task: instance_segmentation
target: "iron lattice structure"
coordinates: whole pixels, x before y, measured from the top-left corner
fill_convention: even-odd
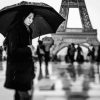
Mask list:
[[[63,22],[62,23],[57,30],[56,34],[52,34],[52,36],[54,40],[54,46],[52,52],[52,54],[55,54],[63,48],[69,45],[70,43],[79,44],[82,46],[86,46],[85,47],[87,46],[84,44],[88,43],[89,45],[93,44],[97,50],[99,44],[100,44],[97,38],[97,30],[95,29],[93,29],[89,16],[86,6],[85,0],[62,0],[60,10],[59,14],[60,12],[61,16],[65,18],[65,21]],[[81,17],[82,28],[68,28],[67,26],[69,11],[70,8],[77,8],[79,9],[80,19]]]
[[[93,30],[93,28],[89,17],[85,2],[84,0],[62,0],[61,7],[60,8],[60,12],[59,12],[65,19],[65,20],[60,26],[58,30],[59,31],[65,31],[67,27],[68,17],[69,12],[69,8],[78,8],[79,10],[81,20],[83,29],[84,31],[88,31]]]

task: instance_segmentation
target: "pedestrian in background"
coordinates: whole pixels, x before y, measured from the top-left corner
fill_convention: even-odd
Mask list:
[[[69,44],[67,52],[68,62],[69,60],[72,64],[75,60],[74,58],[76,49],[75,46],[75,45],[76,44],[72,43],[70,44]]]
[[[77,54],[76,61],[80,63],[82,63],[84,61],[83,52],[81,47],[78,43],[78,47],[76,48]]]
[[[100,43],[98,46],[97,55],[96,60],[100,65]]]
[[[90,58],[88,59],[92,62],[95,61],[95,49],[93,45],[91,43],[91,45],[88,49],[88,54],[86,55]]]
[[[38,54],[39,67],[39,74],[38,78],[39,80],[43,77],[42,72],[42,63],[44,59],[45,52],[45,48],[43,44],[43,41],[39,40],[38,39],[38,44],[36,52],[37,56]]]
[[[45,45],[45,53],[44,57],[45,67],[45,78],[49,78],[49,68],[50,56],[50,49],[52,45]]]

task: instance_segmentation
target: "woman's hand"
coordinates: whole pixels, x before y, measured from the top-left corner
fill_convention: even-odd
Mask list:
[[[34,46],[33,45],[29,45],[27,46],[31,49],[32,55],[33,57],[34,55]]]

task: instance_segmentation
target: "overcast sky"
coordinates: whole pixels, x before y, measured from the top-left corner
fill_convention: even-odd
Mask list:
[[[91,22],[94,29],[97,29],[97,34],[99,35],[97,37],[100,41],[100,0],[85,0],[87,8]],[[77,9],[70,9],[69,12],[68,26],[71,27],[79,27],[80,28],[81,27],[81,23],[79,14]],[[42,2],[46,3],[50,5],[54,8],[55,8],[56,11],[59,12],[61,3],[62,0],[24,0],[25,1]],[[0,1],[0,9],[1,9],[6,6],[14,4],[19,2],[23,0],[1,0]],[[2,37],[0,35],[0,43],[2,41]]]

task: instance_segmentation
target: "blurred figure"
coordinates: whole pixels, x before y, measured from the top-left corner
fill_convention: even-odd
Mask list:
[[[3,50],[2,46],[0,46],[0,61],[2,61],[2,54]]]
[[[67,52],[65,56],[65,60],[66,62],[70,62],[70,55],[71,45],[69,43],[68,47]]]
[[[1,45],[0,47],[0,70],[3,70],[2,62],[3,58],[2,60],[3,49]]]
[[[48,78],[49,76],[49,71],[48,67],[50,60],[50,49],[51,45],[45,45],[45,53],[44,57],[45,65],[45,74],[46,76],[44,77]]]
[[[77,55],[76,60],[78,63],[82,63],[84,60],[83,54],[81,53],[83,53],[82,49],[78,43],[78,46],[76,50],[77,51]]]
[[[100,44],[98,47],[97,55],[96,59],[97,63],[100,63]]]
[[[57,63],[58,59],[57,54],[54,54],[52,57],[52,61],[56,63]]]
[[[50,51],[52,50],[52,46],[54,45],[54,41],[52,37],[47,37],[46,35],[44,38],[42,38],[42,43],[41,43],[41,50],[39,51],[39,49],[38,49],[39,53],[38,54],[40,53],[41,54],[41,57],[40,57],[43,61],[45,65],[44,67],[45,67],[45,71],[44,71],[45,72],[45,78],[49,78],[49,63],[51,59],[52,54],[51,53]],[[41,63],[42,61],[40,60],[41,61],[40,63],[40,66],[41,66]],[[38,47],[39,48],[39,47]],[[43,69],[43,68],[42,69]]]
[[[2,51],[2,60],[7,60],[7,47],[5,45],[3,45],[3,51]],[[5,41],[4,41],[5,42]],[[4,43],[3,43],[4,44]]]
[[[39,66],[39,74],[38,78],[39,80],[43,77],[42,74],[42,63],[44,59],[45,52],[45,48],[43,44],[43,41],[39,40],[38,40],[38,44],[36,52],[37,56],[38,54]]]
[[[68,46],[67,56],[69,61],[72,63],[76,60],[74,58],[76,49],[75,47],[75,44],[74,43],[70,43],[72,44]]]
[[[91,62],[95,60],[95,49],[93,45],[91,43],[91,45],[88,49],[88,54],[86,55],[90,58],[89,59]]]

